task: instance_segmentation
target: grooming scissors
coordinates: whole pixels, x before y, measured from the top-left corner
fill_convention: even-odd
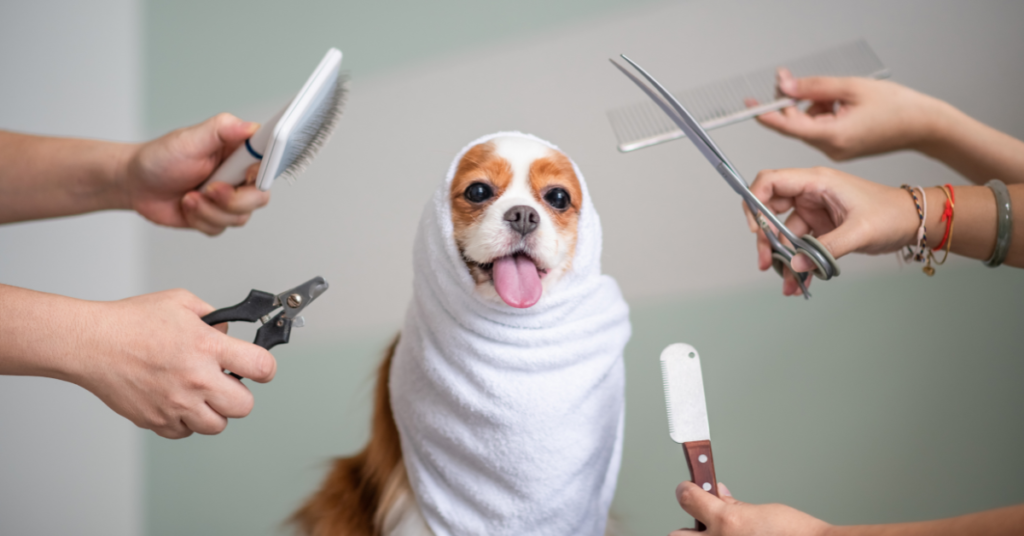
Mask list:
[[[655,79],[642,68],[624,55],[620,56],[641,74],[654,89],[614,60],[609,61],[639,87],[665,112],[732,188],[745,202],[769,241],[772,249],[772,264],[779,276],[784,276],[784,268],[790,268],[806,300],[810,298],[806,282],[811,273],[802,273],[792,270],[791,263],[797,252],[804,253],[815,266],[813,274],[820,279],[828,280],[839,275],[839,266],[835,259],[821,243],[809,234],[799,237],[790,231],[749,189],[747,183],[690,113]],[[795,249],[791,249],[782,242],[781,237],[788,239]],[[778,235],[771,227],[778,229]]]

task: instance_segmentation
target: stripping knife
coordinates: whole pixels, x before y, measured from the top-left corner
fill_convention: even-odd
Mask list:
[[[660,358],[670,436],[672,440],[682,445],[692,482],[718,497],[717,482],[714,465],[699,354],[690,344],[676,343],[665,348],[661,354]],[[706,530],[704,524],[697,520],[696,530]]]

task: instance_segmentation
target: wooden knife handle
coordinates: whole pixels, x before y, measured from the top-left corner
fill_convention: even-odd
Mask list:
[[[709,440],[682,443],[692,482],[718,497],[717,481],[715,473],[711,444]],[[707,527],[698,519],[695,526],[698,531],[704,531]]]

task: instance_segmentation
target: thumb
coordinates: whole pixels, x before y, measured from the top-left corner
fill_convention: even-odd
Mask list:
[[[260,128],[258,123],[244,121],[230,113],[220,113],[198,125],[199,133],[205,144],[212,149],[219,150],[223,154],[227,154],[253,135]]]
[[[847,254],[857,250],[861,241],[860,233],[850,222],[845,222],[832,231],[816,238],[832,256],[835,260]],[[815,265],[804,252],[798,251],[791,263],[793,270],[799,272],[808,272],[815,270]]]
[[[781,68],[778,72],[777,77],[779,90],[786,95],[793,98],[820,101],[849,100],[854,94],[853,88],[854,80],[850,78],[832,77],[816,77],[794,78],[787,69]]]
[[[713,525],[716,515],[725,505],[721,499],[705,491],[692,482],[686,481],[680,484],[676,490],[677,499],[681,507],[689,514],[706,525]]]

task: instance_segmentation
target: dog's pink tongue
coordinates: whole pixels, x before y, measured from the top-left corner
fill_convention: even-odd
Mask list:
[[[525,255],[515,255],[500,258],[494,261],[493,268],[493,281],[497,292],[504,302],[513,307],[520,308],[529,308],[538,302],[543,290],[539,274],[533,261]]]

